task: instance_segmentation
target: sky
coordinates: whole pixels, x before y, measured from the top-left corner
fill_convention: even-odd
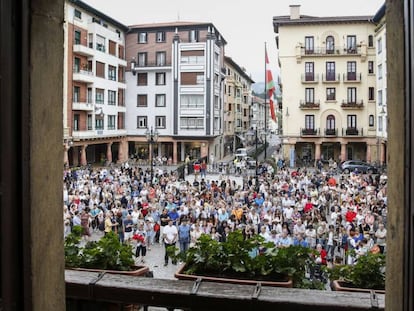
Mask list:
[[[255,82],[263,82],[265,78],[265,45],[269,57],[270,67],[274,73],[274,78],[277,73],[277,52],[272,20],[274,16],[289,15],[289,4],[301,5],[300,10],[301,15],[323,16],[370,15],[374,15],[386,0],[252,0],[152,0],[148,1],[138,0],[82,0],[96,9],[122,23],[127,26],[136,24],[180,21],[201,22],[212,22],[228,43],[225,48],[225,54],[233,59],[240,67],[244,67]]]

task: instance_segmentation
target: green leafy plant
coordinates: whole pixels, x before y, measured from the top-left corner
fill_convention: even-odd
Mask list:
[[[109,270],[127,271],[131,270],[134,263],[132,245],[120,243],[118,237],[115,233],[111,232],[108,233],[98,241],[91,241],[86,243],[84,247],[80,247],[79,244],[81,237],[81,227],[75,226],[72,231],[65,240],[65,261],[67,267],[72,267]]]
[[[385,289],[385,256],[382,254],[367,253],[366,255],[360,256],[354,265],[339,265],[335,266],[331,269],[328,269],[328,274],[330,279],[343,281],[350,284],[354,287],[368,289]]]
[[[191,248],[183,254],[183,259],[186,264],[185,274],[191,274],[222,277],[274,281],[280,281],[291,277],[294,287],[308,288],[312,288],[305,280],[306,266],[313,250],[299,246],[292,246],[285,248],[277,248],[273,243],[267,242],[260,235],[256,235],[251,238],[245,239],[241,231],[235,231],[228,234],[226,242],[219,242],[213,239],[208,235],[203,234],[197,242],[195,247]]]

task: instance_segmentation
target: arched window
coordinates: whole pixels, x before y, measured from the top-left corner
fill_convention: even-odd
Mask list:
[[[333,54],[335,49],[335,45],[334,38],[333,36],[327,36],[326,41],[326,53],[329,54]]]
[[[326,124],[325,135],[328,136],[335,136],[337,135],[335,125],[335,117],[332,115],[328,115],[326,120]]]
[[[369,125],[370,127],[374,126],[374,115],[370,114],[372,115],[369,115]]]
[[[326,128],[331,130],[334,129],[335,129],[335,117],[332,115],[328,115],[326,121]]]

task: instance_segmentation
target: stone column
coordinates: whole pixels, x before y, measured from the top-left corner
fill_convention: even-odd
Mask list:
[[[367,143],[366,159],[366,160],[369,164],[371,161],[371,147],[372,147],[371,145]]]
[[[107,144],[107,150],[106,155],[108,165],[110,163],[112,163],[112,149],[111,151],[112,142],[108,143]]]
[[[340,157],[341,157],[340,161],[345,161],[346,159],[346,145],[348,144],[344,143],[341,143],[341,152]]]
[[[177,155],[177,142],[175,141],[173,141],[173,155],[172,157],[173,163],[175,166],[178,162]]]
[[[68,165],[69,165],[68,152],[70,148],[67,143],[65,143],[64,148],[64,156],[63,161],[65,166]]]
[[[319,143],[315,143],[315,161],[319,160],[321,156],[321,144]]]
[[[83,166],[87,165],[87,162],[86,149],[88,145],[79,146],[81,147],[81,161],[80,165]]]

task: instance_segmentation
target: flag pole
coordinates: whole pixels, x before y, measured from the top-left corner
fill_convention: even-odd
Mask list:
[[[267,158],[267,108],[268,110],[267,103],[267,57],[268,57],[267,53],[266,42],[264,42],[265,46],[265,91],[265,104],[264,123],[264,129],[265,137],[264,144],[265,142],[264,156],[264,160],[268,159]]]

